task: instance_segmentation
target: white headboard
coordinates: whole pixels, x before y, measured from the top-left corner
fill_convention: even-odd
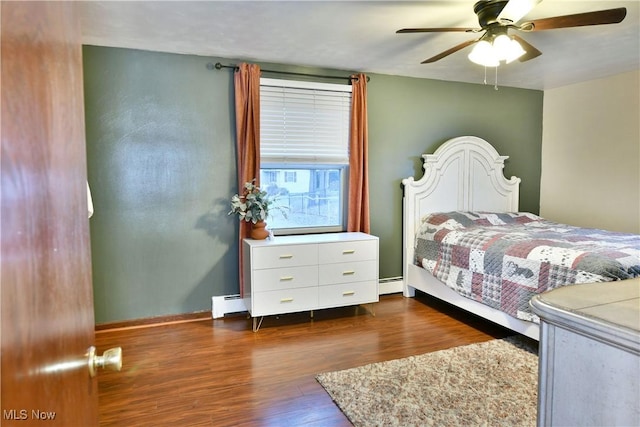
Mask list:
[[[509,156],[502,156],[485,140],[472,136],[462,136],[445,141],[433,154],[423,154],[425,174],[417,181],[412,177],[401,180],[404,187],[403,208],[404,267],[406,275],[407,263],[412,263],[415,234],[422,218],[429,213],[459,210],[473,211],[514,212],[518,211],[520,178],[513,177],[506,179],[503,174],[504,162]]]

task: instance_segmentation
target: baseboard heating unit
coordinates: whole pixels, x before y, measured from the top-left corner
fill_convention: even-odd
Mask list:
[[[237,295],[217,296],[212,297],[212,318],[214,319],[223,317],[227,314],[243,312],[248,311],[242,299],[238,293]]]
[[[379,294],[382,295],[396,293],[401,293],[403,290],[403,280],[402,276],[398,276],[400,277],[383,278],[379,280]]]

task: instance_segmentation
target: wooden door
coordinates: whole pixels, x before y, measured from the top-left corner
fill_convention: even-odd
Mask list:
[[[43,419],[46,425],[75,426],[97,425],[97,381],[88,374],[86,351],[94,341],[94,318],[92,297],[89,228],[87,213],[86,169],[81,43],[75,2],[11,2],[1,1],[1,259],[1,425],[6,426],[40,424]]]

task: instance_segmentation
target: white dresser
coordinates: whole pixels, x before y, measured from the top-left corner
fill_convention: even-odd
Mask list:
[[[534,297],[531,301],[532,308],[541,319],[541,331],[539,353],[539,371],[538,426],[640,426],[640,278],[615,282],[584,284],[563,287]]]
[[[253,326],[255,332],[259,327],[256,321],[258,317],[327,308],[378,302],[379,298],[378,283],[378,238],[368,234],[355,232],[289,236],[277,236],[272,240],[243,239],[244,271],[243,298],[248,311],[254,319]]]

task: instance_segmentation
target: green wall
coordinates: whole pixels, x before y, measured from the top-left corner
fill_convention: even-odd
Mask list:
[[[236,192],[232,71],[208,71],[206,63],[233,63],[237,60],[87,46],[84,55],[88,173],[96,214],[90,219],[96,323],[209,310],[212,296],[238,293],[236,219],[227,215],[229,197]],[[473,135],[488,139],[502,155],[509,155],[504,174],[522,177],[520,209],[538,213],[542,127],[543,92],[490,86],[371,74],[368,89],[372,233],[380,237],[380,278],[398,277],[402,274],[401,179],[410,176],[422,176],[420,154],[433,151],[444,141],[454,136]],[[349,75],[345,71],[261,64],[266,69],[337,75]]]

